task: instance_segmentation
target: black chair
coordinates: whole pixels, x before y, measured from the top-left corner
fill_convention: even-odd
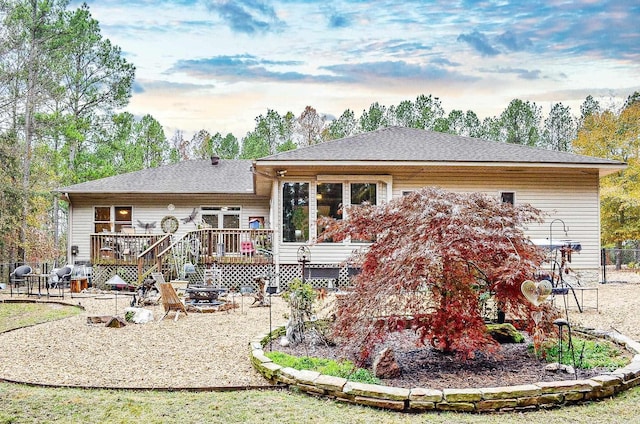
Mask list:
[[[17,294],[19,294],[21,285],[25,287],[27,286],[27,281],[26,276],[32,272],[32,268],[26,264],[21,266],[17,267],[14,271],[10,273],[10,294],[12,297],[14,286],[17,290]]]
[[[65,266],[56,271],[57,281],[54,287],[61,289],[63,289],[69,285],[71,278],[72,268],[68,266]]]

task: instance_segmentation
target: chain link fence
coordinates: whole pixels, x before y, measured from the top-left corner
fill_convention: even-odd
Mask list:
[[[602,283],[613,282],[626,281],[625,274],[629,274],[629,277],[636,274],[640,274],[640,249],[624,248],[602,248],[601,253]]]

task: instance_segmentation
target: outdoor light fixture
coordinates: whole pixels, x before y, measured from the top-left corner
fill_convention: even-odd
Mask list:
[[[277,170],[275,171],[277,176],[279,177],[283,177],[287,174],[287,170],[285,169],[280,169],[282,170]]]

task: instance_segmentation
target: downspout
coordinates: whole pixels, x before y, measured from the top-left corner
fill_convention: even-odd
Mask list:
[[[279,178],[273,179],[272,188],[272,196],[271,194],[272,203],[270,213],[270,218],[273,229],[273,256],[276,279],[276,284],[279,292],[280,286],[280,258],[279,254],[280,246],[280,233],[282,226],[280,222],[280,200],[279,191],[280,182]]]
[[[63,193],[62,198],[67,202],[68,206],[67,232],[67,236],[66,253],[65,257],[67,264],[71,256],[71,246],[73,243],[73,206],[68,193]]]

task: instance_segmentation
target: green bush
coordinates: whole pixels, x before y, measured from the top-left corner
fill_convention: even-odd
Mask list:
[[[294,356],[278,351],[264,353],[274,362],[280,366],[293,368],[299,370],[305,369],[319,372],[322,374],[345,378],[350,381],[374,384],[379,384],[380,382],[369,370],[358,368],[350,361],[346,360],[337,361],[325,358],[319,358],[304,356],[300,357]]]

